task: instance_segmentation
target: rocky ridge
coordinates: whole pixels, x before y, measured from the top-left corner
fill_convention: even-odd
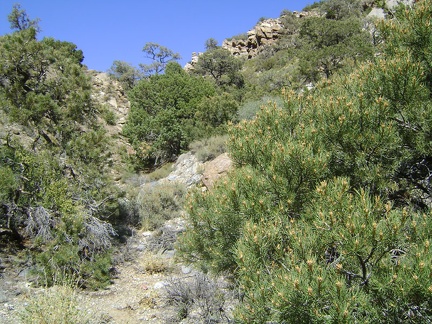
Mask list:
[[[292,31],[287,29],[282,22],[283,15],[279,18],[273,18],[265,19],[259,22],[250,30],[246,33],[235,37],[223,40],[221,47],[231,52],[233,56],[245,57],[250,60],[255,57],[266,47],[274,44],[280,39],[283,34],[295,33],[297,31]],[[382,19],[386,18],[388,12],[390,12],[400,3],[411,6],[416,0],[386,0],[384,7],[387,9],[378,8],[374,6],[373,2],[366,2],[365,5],[371,7],[371,11],[368,15],[368,18],[377,18]],[[310,11],[292,12],[292,14],[295,18],[300,19],[320,16],[319,12],[315,10]],[[198,61],[199,57],[202,53],[193,52],[192,55],[191,61],[184,66],[185,70],[193,70],[194,66]]]
[[[280,19],[276,18],[277,19],[267,19],[258,24],[252,29],[247,32],[247,38],[235,38],[223,40],[222,47],[228,50],[235,56],[245,56],[249,59],[255,56],[259,52],[259,48],[263,46],[270,45],[274,43],[282,35],[284,28]]]
[[[116,134],[120,133],[126,121],[127,116],[130,109],[130,104],[122,87],[118,81],[113,79],[106,73],[100,72],[93,70],[88,70],[87,72],[92,79],[93,89],[92,97],[101,105],[113,112],[116,118],[115,123],[112,128]]]
[[[282,21],[285,16],[283,15],[279,18],[271,18],[262,20],[250,30],[246,34],[247,37],[234,37],[230,39],[225,39],[222,44],[222,48],[229,50],[234,56],[246,56],[249,60],[259,54],[262,49],[277,42],[283,34],[291,34],[297,32],[294,30],[289,30],[287,26],[284,26]],[[313,10],[311,11],[303,11],[299,12],[295,11],[291,14],[297,19],[320,16],[319,12]]]
[[[283,15],[281,18],[271,18],[262,20],[250,30],[246,33],[223,41],[221,47],[228,50],[235,56],[247,57],[249,59],[255,57],[264,48],[273,44],[285,33],[291,33],[296,31],[290,31],[286,29],[282,22]],[[193,51],[191,61],[185,65],[184,70],[193,70],[195,65],[198,61],[199,57],[202,53]],[[299,12],[295,11],[292,13],[297,19],[311,17],[319,15],[317,11],[305,11]]]

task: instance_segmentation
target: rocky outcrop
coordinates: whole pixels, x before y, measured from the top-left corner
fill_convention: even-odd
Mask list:
[[[246,56],[250,59],[257,55],[260,49],[267,45],[271,45],[278,40],[284,31],[284,27],[279,17],[275,19],[266,19],[259,23],[252,29],[242,36],[224,40],[221,47],[228,50],[235,56]],[[191,61],[184,66],[185,71],[193,71],[201,53],[193,52]]]
[[[388,16],[387,15],[388,12],[392,12],[400,3],[402,3],[406,5],[411,6],[415,3],[415,0],[387,0],[385,4],[385,9],[376,7],[372,8],[371,12],[368,14],[367,18],[370,19],[384,19]]]
[[[193,52],[191,61],[184,66],[184,70],[188,72],[191,71],[193,71],[195,69],[195,65],[198,61],[199,57],[202,53],[201,52],[197,53],[198,52]]]
[[[173,170],[166,179],[168,181],[174,181],[179,182],[185,185],[189,188],[201,182],[201,175],[200,170],[203,164],[203,163],[198,160],[195,155],[190,152],[184,154],[180,155],[173,167]]]
[[[108,123],[107,128],[111,134],[117,134],[121,132],[130,109],[130,104],[122,87],[118,81],[112,79],[106,73],[89,70],[88,72],[92,79],[93,90],[92,95],[93,99],[100,105],[102,109],[101,113],[108,111],[114,112],[114,123]]]
[[[385,19],[386,14],[385,13],[384,9],[380,8],[372,8],[371,12],[367,15],[367,18],[370,19]]]
[[[173,171],[165,178],[158,181],[161,182],[178,182],[185,185],[188,188],[202,184],[208,189],[213,188],[217,180],[227,174],[232,167],[232,161],[227,153],[224,153],[212,160],[204,163],[199,161],[193,153],[189,152],[181,155],[173,166]]]
[[[234,55],[246,56],[249,58],[255,57],[260,47],[273,44],[282,35],[284,28],[279,18],[274,19],[268,19],[264,20],[258,24],[251,30],[247,32],[247,39],[241,39],[233,38],[229,40],[228,39],[223,41],[222,47],[230,51]]]
[[[401,3],[405,4],[406,5],[411,6],[417,1],[413,0],[386,0],[386,7],[390,10],[392,10]]]
[[[269,45],[272,45],[280,39],[283,34],[290,34],[296,32],[288,30],[286,25],[285,27],[282,22],[284,15],[279,18],[266,19],[260,22],[252,29],[247,32],[246,37],[235,37],[231,39],[227,39],[223,41],[222,47],[230,51],[234,56],[247,56],[248,59],[255,57],[260,51],[262,49]],[[319,16],[319,12],[315,11],[299,12],[295,11],[291,14],[298,19]]]
[[[96,102],[99,111],[98,120],[104,127],[112,140],[112,145],[116,148],[111,158],[107,163],[111,163],[120,167],[111,169],[112,178],[116,181],[121,180],[121,169],[126,168],[125,162],[122,157],[123,151],[130,155],[136,154],[126,139],[121,134],[130,109],[130,103],[121,84],[117,81],[112,79],[105,73],[92,70],[87,71],[92,80],[92,99]]]
[[[222,47],[228,50],[235,56],[243,56],[249,59],[253,58],[263,49],[267,46],[273,44],[279,40],[284,33],[289,34],[296,31],[290,31],[283,25],[282,20],[283,16],[279,18],[266,19],[258,23],[254,28],[250,30],[244,35],[223,40]],[[366,1],[363,5],[372,9],[367,18],[386,18],[386,11],[392,11],[399,3],[403,3],[407,5],[412,5],[417,0],[386,0],[385,5],[386,10],[380,8],[374,7],[374,1]],[[321,15],[320,11],[312,10],[311,11],[291,12],[294,17],[299,19],[311,17],[316,17]],[[194,66],[198,60],[200,53],[193,53],[191,62],[187,63],[184,68],[189,71],[194,69]]]

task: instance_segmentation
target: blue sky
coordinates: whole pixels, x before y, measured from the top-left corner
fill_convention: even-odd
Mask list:
[[[249,31],[261,17],[276,18],[285,9],[298,11],[315,1],[311,0],[290,1],[290,0],[170,0],[161,1],[153,0],[38,0],[0,0],[0,36],[10,32],[7,16],[15,3],[20,3],[22,8],[26,10],[31,19],[40,18],[41,37],[48,36],[60,40],[75,43],[84,53],[85,58],[84,63],[91,69],[106,71],[112,64],[114,60],[123,60],[137,67],[139,63],[148,63],[141,50],[146,42],[154,42],[167,47],[180,54],[182,58],[179,62],[183,67],[191,58],[192,52],[204,51],[205,40],[215,38],[221,46],[223,39]]]

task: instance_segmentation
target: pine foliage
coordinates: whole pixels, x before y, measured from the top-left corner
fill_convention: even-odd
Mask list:
[[[376,58],[346,74],[340,73],[319,83],[314,90],[304,92],[284,91],[284,107],[270,104],[263,107],[254,120],[241,122],[230,129],[230,153],[237,168],[210,193],[196,192],[187,203],[190,225],[182,238],[180,248],[186,259],[198,262],[205,268],[218,273],[227,271],[233,274],[244,296],[235,316],[241,323],[383,323],[396,322],[423,323],[432,321],[432,263],[430,249],[432,222],[430,194],[431,95],[430,78],[432,1],[417,1],[413,9],[398,7],[396,18],[380,25],[383,48]]]
[[[38,28],[36,22],[29,19],[25,11],[16,6],[9,18],[15,31],[0,38],[0,106],[2,130],[0,140],[0,227],[12,235],[3,238],[8,241],[5,245],[27,246],[32,263],[31,267],[40,275],[41,283],[50,285],[64,277],[75,277],[82,286],[100,287],[109,283],[110,252],[112,238],[116,233],[111,223],[115,218],[117,207],[116,197],[117,193],[107,172],[107,161],[111,154],[109,138],[97,121],[97,104],[91,99],[91,82],[82,65],[83,53],[72,43],[47,38],[37,39]]]

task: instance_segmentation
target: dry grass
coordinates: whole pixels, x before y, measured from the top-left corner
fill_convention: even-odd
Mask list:
[[[139,304],[142,308],[147,309],[151,309],[156,308],[161,299],[157,291],[152,290],[147,293],[140,299]]]
[[[149,173],[146,175],[148,179],[149,182],[156,181],[166,177],[173,171],[173,163],[166,163],[164,165],[150,173]]]
[[[76,292],[72,287],[65,285],[58,286],[54,286],[45,290],[29,299],[27,305],[19,314],[20,319],[24,324],[28,323],[35,324],[56,324],[60,323],[64,324],[89,323],[93,323],[90,316],[84,310],[79,307],[79,301]]]
[[[227,149],[226,144],[228,139],[228,135],[220,135],[197,141],[191,143],[189,146],[190,149],[195,155],[199,161],[204,162],[211,160],[215,158],[221,154],[225,153]]]
[[[136,202],[141,224],[143,230],[153,230],[163,225],[165,221],[181,216],[186,190],[184,185],[177,183],[161,183],[159,184],[147,184],[141,189],[137,197]]]
[[[141,269],[147,273],[152,275],[153,274],[168,273],[172,271],[173,267],[172,260],[166,258],[162,255],[149,252],[147,252],[141,260],[140,258],[139,264]]]

